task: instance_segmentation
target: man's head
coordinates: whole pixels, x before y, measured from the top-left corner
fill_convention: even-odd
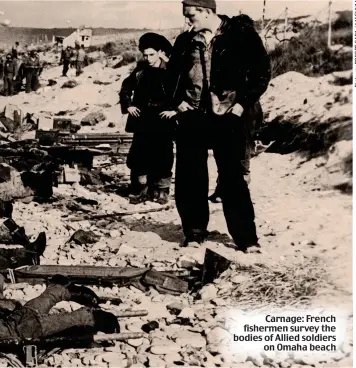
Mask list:
[[[148,63],[148,65],[157,67],[161,64],[161,59],[163,52],[168,58],[170,54],[172,46],[168,40],[164,36],[154,33],[146,33],[140,38],[139,43],[139,50],[142,52],[144,60]]]
[[[17,40],[15,43],[16,46],[19,46],[19,42]]]
[[[183,13],[184,17],[188,20],[189,24],[193,27],[192,30],[196,32],[211,28],[212,21],[216,16],[216,4],[215,0],[183,0]]]
[[[12,56],[9,52],[6,56],[6,59],[9,60],[13,57]]]

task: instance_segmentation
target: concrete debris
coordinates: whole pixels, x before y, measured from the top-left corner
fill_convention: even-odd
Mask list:
[[[92,112],[83,118],[81,121],[82,126],[93,126],[106,119],[106,116],[100,111],[98,112]]]

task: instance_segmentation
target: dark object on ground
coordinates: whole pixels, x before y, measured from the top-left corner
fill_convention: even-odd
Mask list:
[[[213,251],[207,248],[205,253],[205,257],[203,266],[202,279],[202,284],[203,286],[207,284],[212,282],[220,276],[220,274],[227,270],[230,266],[231,262],[224,257]]]
[[[53,169],[49,167],[48,169],[39,171],[40,172],[32,171],[26,171],[21,174],[21,178],[23,183],[25,187],[30,187],[34,192],[35,197],[38,197],[44,200],[49,199],[53,194]]]
[[[145,324],[141,327],[142,331],[145,331],[143,332],[148,333],[155,330],[155,329],[159,328],[159,323],[156,321],[152,321],[150,322]]]
[[[11,201],[6,201],[0,200],[0,217],[12,218],[13,206],[13,202]]]
[[[79,221],[95,219],[101,219],[113,217],[122,217],[130,215],[139,214],[158,212],[166,210],[173,208],[172,205],[168,205],[163,207],[157,208],[150,208],[152,209],[133,211],[119,212],[108,214],[92,214],[80,216],[69,218],[70,221]]]
[[[189,318],[177,317],[179,318],[177,318],[170,322],[167,322],[167,325],[176,324],[178,324],[184,326],[189,326],[193,327],[193,325]]]
[[[91,244],[95,243],[99,240],[99,236],[98,236],[94,233],[91,231],[85,231],[80,229],[75,232],[68,241],[68,243],[72,241],[79,245],[84,244]]]
[[[78,198],[73,199],[77,202],[84,205],[94,205],[92,206],[98,205],[98,202],[95,200],[90,199],[82,197],[76,197]]]
[[[46,234],[43,232],[40,233],[37,238],[34,242],[30,242],[30,241],[25,232],[24,228],[17,225],[13,219],[9,218],[4,221],[4,225],[12,235],[12,244],[16,244],[21,245],[28,251],[36,253],[39,255],[43,254],[46,247]]]
[[[84,266],[71,266],[49,265],[41,266],[29,266],[13,270],[13,282],[27,282],[31,283],[42,282],[50,279],[55,275],[61,275],[67,277],[73,284],[96,285],[105,285],[109,286],[116,285],[120,287],[137,283],[146,287],[150,286],[154,287],[160,292],[178,295],[188,291],[188,282],[177,277],[164,272],[160,272],[153,269],[145,268],[132,268]],[[0,272],[6,277],[8,277],[8,269],[0,269]]]
[[[70,301],[76,302],[77,303],[91,308],[98,307],[100,299],[96,294],[96,293],[87,287],[73,284],[67,277],[60,275],[55,275],[50,279],[50,283],[53,284],[61,285],[67,288],[71,295]]]
[[[188,283],[174,276],[170,275],[166,273],[156,271],[152,269],[146,273],[142,279],[142,283],[147,285],[154,286],[159,291],[172,294],[179,295],[188,291]]]
[[[63,84],[61,88],[73,88],[77,86],[79,84],[74,80],[71,80],[67,81]]]
[[[95,125],[101,121],[105,120],[106,118],[106,116],[100,111],[98,112],[93,112],[89,114],[81,120],[81,124],[84,126],[91,126]]]

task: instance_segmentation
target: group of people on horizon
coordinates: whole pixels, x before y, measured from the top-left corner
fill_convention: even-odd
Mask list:
[[[86,54],[84,45],[80,45],[79,42],[75,42],[75,46],[74,49],[69,45],[61,51],[60,65],[61,64],[63,65],[62,76],[65,77],[67,76],[67,73],[70,67],[75,67],[76,71],[76,76],[80,76],[85,65],[86,61]]]
[[[6,54],[2,59],[0,65],[0,73],[3,79],[3,94],[6,96],[10,96],[21,91],[24,78],[25,80],[25,90],[27,94],[38,89],[39,85],[39,76],[42,70],[42,67],[38,53],[34,50],[28,51],[22,51],[18,42],[16,42],[11,51]]]
[[[202,244],[208,238],[209,206],[208,202],[209,182],[207,159],[209,149],[213,151],[218,170],[218,182],[216,191],[210,199],[214,201],[221,200],[228,229],[237,249],[244,252],[260,250],[256,229],[254,209],[249,190],[249,166],[256,127],[263,117],[259,99],[267,89],[271,76],[270,61],[262,41],[255,29],[252,19],[245,14],[230,18],[216,13],[216,0],[183,0],[183,14],[191,26],[189,30],[178,36],[173,47],[164,36],[154,33],[146,33],[139,39],[139,48],[144,58],[123,82],[120,94],[121,112],[128,115],[125,131],[133,133],[133,142],[127,158],[127,165],[131,171],[131,183],[129,189],[132,203],[152,200],[163,204],[168,202],[174,161],[173,140],[176,144],[175,200],[185,236],[184,247],[194,243]]]

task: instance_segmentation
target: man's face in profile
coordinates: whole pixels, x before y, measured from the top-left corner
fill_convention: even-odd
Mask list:
[[[192,6],[183,6],[183,13],[184,17],[188,20],[189,25],[193,27],[193,31],[198,32],[206,28],[207,12],[203,9],[197,9],[196,7]]]
[[[143,57],[146,62],[151,66],[158,66],[160,62],[160,53],[152,48],[148,48],[143,51]]]

